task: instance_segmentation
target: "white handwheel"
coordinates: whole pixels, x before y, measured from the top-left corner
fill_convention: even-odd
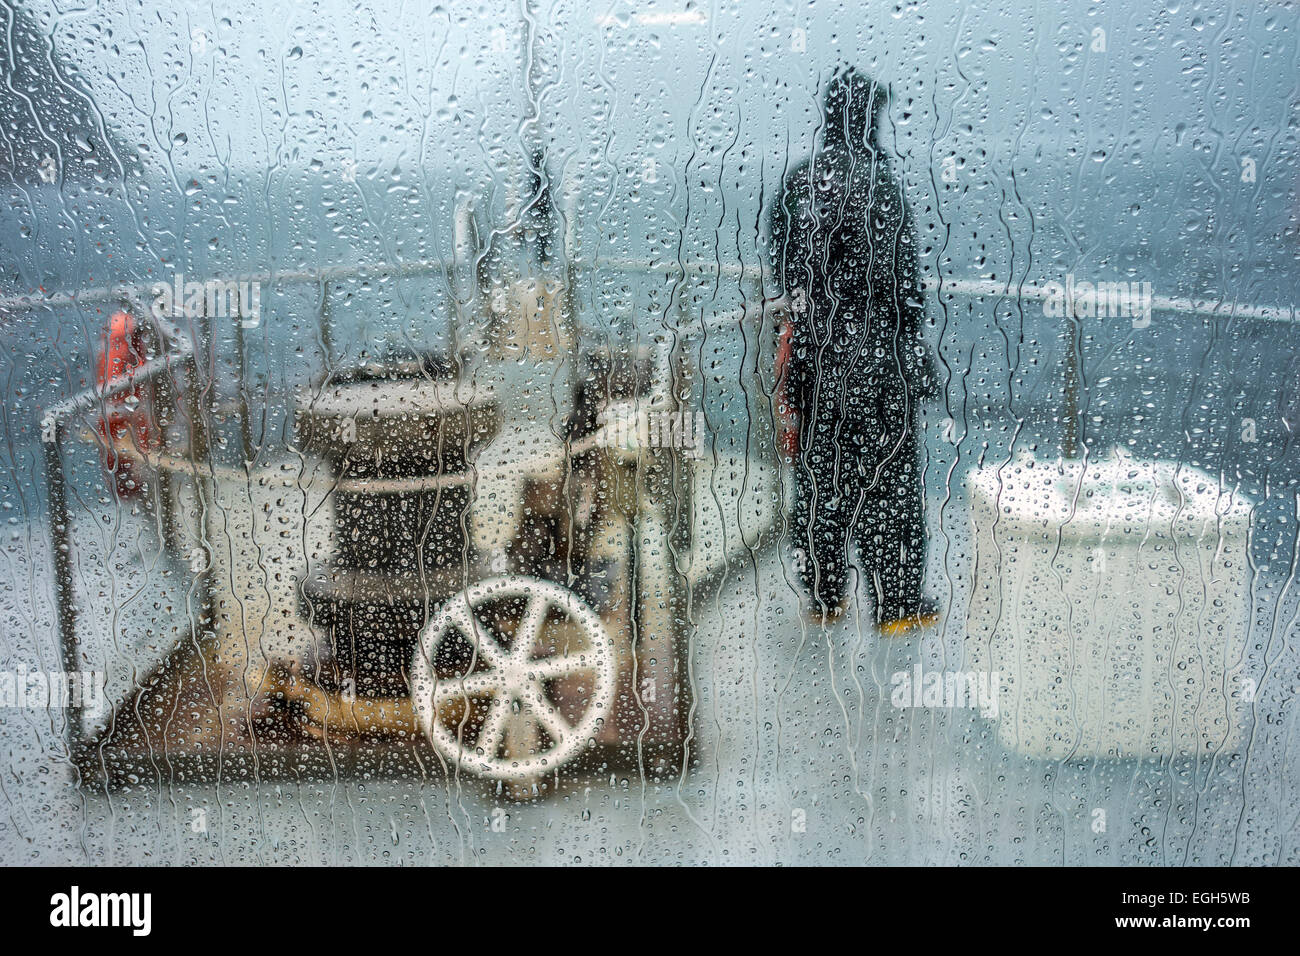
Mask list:
[[[412,699],[420,725],[438,751],[452,764],[495,779],[516,780],[537,776],[560,766],[586,747],[612,706],[616,680],[615,644],[597,614],[572,591],[560,585],[528,576],[504,576],[476,583],[444,603],[421,634],[412,668]]]

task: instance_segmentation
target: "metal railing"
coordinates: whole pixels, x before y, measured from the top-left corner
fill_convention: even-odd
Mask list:
[[[195,345],[188,334],[147,305],[154,283],[93,287],[72,293],[0,298],[0,310],[16,311],[121,301],[140,316],[146,316],[161,347],[160,353],[101,387],[88,388],[46,409],[39,419],[45,460],[58,632],[65,671],[78,672],[77,608],[72,566],[71,518],[61,446],[72,422],[95,412],[105,415],[110,405],[142,386],[158,386],[183,396],[188,433],[184,455],[170,454],[162,447],[155,455],[128,446],[115,449],[126,456],[136,454],[161,474],[186,468],[195,480],[200,505],[206,508],[212,497],[204,488],[204,480],[214,481],[226,469],[210,460]],[[649,263],[604,259],[597,261],[577,259],[571,268],[688,277],[726,277],[752,281],[753,303],[695,319],[682,313],[673,318],[675,332],[709,331],[740,326],[760,327],[789,305],[784,299],[761,299],[763,277],[760,270],[735,263]],[[234,280],[269,283],[313,283],[321,286],[327,297],[332,282],[377,276],[450,276],[462,266],[443,259],[408,263],[364,265],[247,274]],[[1152,309],[1221,320],[1238,319],[1275,323],[1294,323],[1296,308],[1153,296]],[[926,290],[944,296],[1042,302],[1051,293],[1044,287],[979,280],[928,280]],[[200,623],[211,620],[212,596],[205,571],[197,574]],[[328,307],[318,310],[323,343],[330,340]],[[79,743],[80,719],[68,719],[70,746]],[[206,319],[198,330],[201,338],[212,335]],[[240,407],[241,427],[246,432],[248,408]]]
[[[159,346],[159,353],[101,386],[90,387],[45,409],[39,420],[44,459],[54,573],[54,595],[60,653],[67,673],[79,672],[78,604],[74,579],[72,525],[62,447],[71,427],[79,420],[97,414],[103,421],[112,407],[141,387],[156,387],[183,410],[187,432],[184,451],[168,450],[166,427],[156,449],[139,448],[133,439],[115,440],[111,432],[106,437],[110,454],[158,473],[163,525],[172,519],[170,480],[173,472],[186,472],[194,482],[200,512],[206,514],[214,503],[216,483],[232,476],[248,477],[241,469],[213,461],[208,451],[207,419],[196,356],[199,352],[191,336],[150,306],[152,285],[136,284],[92,288],[70,293],[0,299],[0,309],[15,311],[96,303],[119,303],[144,320],[145,326]],[[293,283],[329,283],[375,275],[432,276],[448,267],[447,263],[435,261],[400,265],[339,267],[291,272],[253,274],[236,280]],[[697,321],[674,316],[675,328],[717,329],[767,321],[786,307],[784,300],[771,300],[719,311]],[[199,630],[213,620],[213,597],[208,576],[210,561],[195,575]],[[79,708],[71,707],[67,724],[68,744],[74,751],[83,741]],[[592,267],[618,271],[629,266],[646,273],[665,272],[672,268],[603,260]],[[683,275],[711,275],[717,268],[708,264],[688,264],[676,269]],[[200,315],[197,335],[210,341],[210,320]],[[422,487],[433,479],[408,479],[398,484]],[[321,323],[329,321],[328,308],[317,312]],[[240,406],[241,431],[249,410]],[[322,329],[322,339],[327,341],[330,333]],[[366,481],[366,490],[376,490]]]

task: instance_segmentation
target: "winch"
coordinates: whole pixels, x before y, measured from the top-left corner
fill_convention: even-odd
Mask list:
[[[314,630],[328,634],[314,677],[323,687],[356,697],[400,696],[407,693],[408,668],[418,635],[435,607],[468,584],[472,558],[467,530],[474,474],[472,464],[479,450],[499,433],[500,413],[493,395],[458,382],[450,362],[438,356],[359,367],[307,394],[297,413],[297,427],[303,449],[326,463],[336,480],[334,514],[334,554],[312,563],[302,584],[303,614]]]

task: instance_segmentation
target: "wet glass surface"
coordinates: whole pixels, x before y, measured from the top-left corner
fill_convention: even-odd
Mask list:
[[[1295,864],[1300,853],[1297,790],[1297,291],[1300,200],[1297,17],[1288,5],[1212,2],[1156,11],[1113,2],[981,11],[958,1],[861,8],[857,3],[361,4],[335,2],[0,5],[0,437],[0,863],[506,863]]]

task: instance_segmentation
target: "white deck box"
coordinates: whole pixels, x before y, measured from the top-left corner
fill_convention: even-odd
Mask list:
[[[1029,456],[974,471],[969,478],[975,559],[966,641],[967,667],[999,672],[999,738],[1007,748],[1030,757],[1155,757],[1220,751],[1238,745],[1243,687],[1239,679],[1248,630],[1250,578],[1247,541],[1253,502],[1204,471],[1178,462],[1136,460],[1120,453],[1084,465],[1079,461],[1037,461]]]

